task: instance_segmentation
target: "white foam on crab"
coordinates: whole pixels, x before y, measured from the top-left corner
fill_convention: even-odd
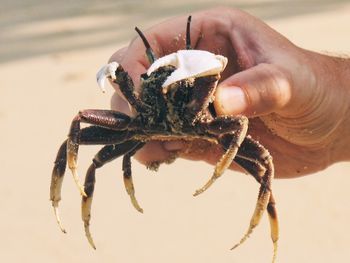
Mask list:
[[[225,68],[227,64],[227,58],[223,56],[214,54],[210,52],[202,50],[180,50],[176,52],[165,56],[160,58],[153,63],[148,69],[147,74],[149,75],[153,72],[159,68],[164,66],[171,65],[175,67],[176,69],[166,80],[161,87],[166,87],[178,81],[186,79],[204,76],[215,75],[221,73]]]
[[[97,72],[96,77],[98,85],[103,92],[105,92],[105,82],[108,77],[109,77],[113,80],[117,79],[116,78],[115,72],[117,69],[119,65],[117,62],[112,62],[104,66]]]

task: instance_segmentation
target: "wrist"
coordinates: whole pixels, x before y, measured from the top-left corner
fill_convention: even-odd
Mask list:
[[[339,69],[339,75],[337,76],[339,79],[339,85],[343,91],[342,95],[345,97],[343,99],[339,98],[339,102],[342,101],[345,107],[341,122],[338,126],[337,133],[337,138],[334,142],[333,146],[334,158],[334,162],[345,161],[350,161],[350,58],[332,58],[335,62]]]
[[[324,119],[324,129],[327,131],[325,139],[325,144],[329,153],[329,160],[330,164],[337,162],[350,160],[350,59],[346,58],[336,57],[315,53],[312,53],[313,60],[312,67],[316,76],[316,91],[319,92],[324,93],[322,103],[320,104],[323,109]]]

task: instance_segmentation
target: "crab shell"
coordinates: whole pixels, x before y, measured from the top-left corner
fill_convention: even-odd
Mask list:
[[[153,72],[159,68],[170,65],[175,67],[176,69],[165,81],[162,85],[165,91],[172,84],[185,79],[214,75],[220,74],[225,68],[227,64],[227,58],[223,56],[214,54],[210,52],[202,50],[179,50],[179,51],[169,54],[158,59],[151,65],[147,71],[148,77]],[[96,76],[99,87],[104,91],[104,87],[106,78],[109,77],[114,81],[116,77],[115,72],[119,65],[117,62],[111,62],[99,70]]]

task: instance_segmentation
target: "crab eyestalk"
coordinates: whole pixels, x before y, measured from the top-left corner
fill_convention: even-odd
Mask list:
[[[192,49],[191,44],[190,29],[191,20],[191,16],[189,16],[187,21],[186,36],[186,49],[188,50]]]
[[[146,48],[146,54],[148,59],[151,65],[156,59],[157,59],[149,43],[144,35],[141,30],[137,27],[135,27],[135,29],[141,38]]]

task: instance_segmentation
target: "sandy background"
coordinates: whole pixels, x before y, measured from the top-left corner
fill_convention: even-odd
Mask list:
[[[52,164],[61,141],[65,138],[71,119],[80,108],[109,108],[111,89],[105,94],[100,93],[95,83],[95,72],[117,48],[124,46],[135,34],[132,28],[136,25],[145,28],[170,16],[189,13],[218,3],[241,8],[263,19],[274,28],[304,48],[336,54],[350,54],[350,1],[311,1],[215,1],[171,1],[172,6],[164,1],[34,1],[17,1],[1,0],[0,17],[0,167],[1,171],[0,196],[0,262],[170,262],[224,262],[270,262],[272,253],[268,222],[265,217],[248,242],[235,251],[228,250],[245,231],[256,200],[258,185],[248,176],[230,171],[208,192],[197,198],[192,197],[193,191],[204,183],[212,172],[212,167],[202,163],[179,160],[174,165],[162,167],[156,175],[135,162],[133,168],[134,181],[138,198],[145,211],[143,215],[136,212],[131,205],[124,189],[120,161],[113,162],[98,171],[91,229],[97,246],[96,252],[90,248],[85,238],[80,217],[80,198],[69,172],[64,183],[60,215],[69,234],[63,235],[56,224],[49,200],[49,188]],[[278,262],[349,262],[350,258],[350,208],[349,204],[350,164],[342,163],[333,166],[321,173],[294,180],[275,180],[274,185],[281,225],[281,233]],[[81,147],[79,172],[83,175],[98,147]]]

